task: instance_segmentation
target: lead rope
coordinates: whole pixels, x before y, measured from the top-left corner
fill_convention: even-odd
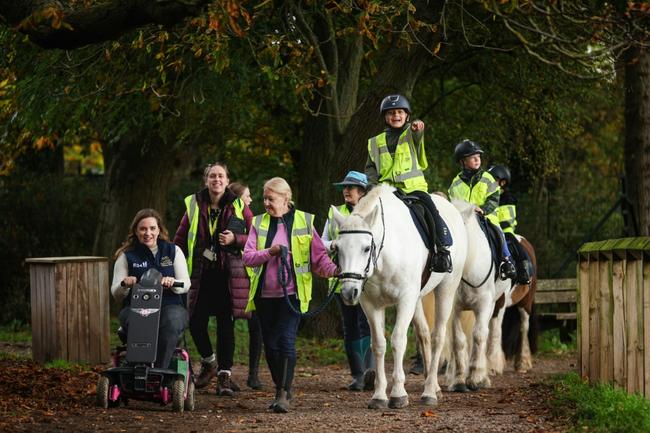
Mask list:
[[[278,280],[283,290],[285,300],[289,308],[294,314],[299,316],[302,318],[308,318],[316,315],[323,311],[334,297],[336,285],[332,285],[331,289],[323,303],[317,308],[306,313],[303,313],[296,309],[294,305],[290,301],[287,290],[287,286],[290,280],[292,274],[291,270],[292,270],[288,262],[288,248],[281,244],[281,253],[279,257],[280,261],[278,268]]]

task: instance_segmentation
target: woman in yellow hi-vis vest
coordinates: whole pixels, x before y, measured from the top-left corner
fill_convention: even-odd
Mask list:
[[[201,371],[195,383],[198,389],[207,386],[215,375],[217,376],[217,396],[232,396],[238,388],[231,379],[235,344],[234,323],[233,317],[238,317],[238,312],[233,308],[231,291],[235,282],[231,279],[228,256],[233,250],[239,252],[247,240],[248,233],[235,233],[228,228],[235,222],[248,228],[252,222],[252,211],[228,188],[229,180],[227,167],[221,163],[215,163],[207,166],[204,172],[204,180],[205,188],[195,194],[187,196],[185,200],[186,208],[174,238],[174,243],[180,247],[186,255],[191,279],[191,286],[188,296],[188,308],[190,315],[190,332],[201,357]],[[213,351],[208,332],[209,316],[217,316],[217,333],[216,356]],[[240,278],[235,284],[247,286],[248,282],[246,278]]]
[[[294,309],[304,313],[308,310],[312,288],[312,272],[323,277],[332,277],[338,274],[337,266],[330,259],[321,239],[313,226],[313,215],[296,209],[291,202],[291,188],[283,178],[275,177],[264,183],[263,199],[266,213],[255,216],[249,237],[244,249],[243,259],[246,266],[255,268],[251,280],[248,311],[256,311],[260,319],[266,358],[276,389],[275,399],[270,408],[276,413],[285,413],[290,409],[291,389],[296,361],[295,342],[300,318],[285,301],[285,290]],[[278,273],[282,268],[282,246],[288,249],[287,261],[292,270],[284,287]]]
[[[423,139],[424,123],[420,120],[410,121],[411,108],[408,100],[403,95],[387,95],[380,104],[380,114],[384,119],[387,126],[386,130],[380,134],[368,140],[368,157],[365,168],[369,185],[376,185],[380,183],[387,183],[405,194],[416,196],[426,207],[433,220],[436,235],[432,245],[428,246],[432,253],[431,270],[435,272],[452,272],[452,264],[448,247],[452,245],[452,239],[446,224],[440,215],[428,192],[428,186],[422,171],[428,167]]]
[[[336,298],[340,308],[343,321],[343,327],[344,345],[353,381],[348,385],[348,389],[353,391],[374,390],[375,370],[374,356],[370,347],[371,340],[369,324],[360,304],[349,306],[344,304],[340,295],[341,285],[338,280],[332,279],[329,284],[336,284]],[[349,215],[362,197],[366,194],[367,178],[365,174],[355,171],[349,171],[342,182],[333,184],[342,192],[345,203],[337,208],[342,215]],[[333,216],[333,211],[330,207],[328,218],[323,230],[323,241],[331,256],[336,255],[336,240],[338,236],[339,228]]]

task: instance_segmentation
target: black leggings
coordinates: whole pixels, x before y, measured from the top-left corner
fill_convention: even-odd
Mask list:
[[[198,351],[202,358],[211,357],[213,350],[208,331],[208,324],[210,316],[216,316],[217,326],[216,352],[219,370],[228,370],[232,369],[235,345],[234,328],[234,320],[232,315],[231,302],[226,273],[214,270],[204,270],[202,275],[198,298],[190,322],[190,332]]]

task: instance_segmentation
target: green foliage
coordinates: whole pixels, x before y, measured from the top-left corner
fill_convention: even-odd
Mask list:
[[[26,323],[15,320],[10,322],[3,326],[0,326],[0,341],[4,342],[13,343],[31,343],[31,330],[30,326],[25,324]]]
[[[629,395],[625,391],[614,388],[610,385],[599,384],[591,386],[580,378],[576,373],[555,377],[552,381],[554,388],[554,406],[559,414],[570,417],[575,424],[573,431],[583,431],[609,433],[627,433],[646,432],[650,431],[650,402],[640,395]]]
[[[552,355],[556,356],[575,352],[577,348],[576,332],[574,331],[569,334],[570,338],[570,342],[562,342],[560,336],[560,332],[558,328],[552,328],[554,329],[547,330],[541,333],[538,340],[538,353],[542,355]]]
[[[44,366],[46,368],[50,368],[64,370],[69,371],[73,371],[77,370],[81,367],[80,364],[70,362],[65,360],[60,359],[56,359],[45,363]]]

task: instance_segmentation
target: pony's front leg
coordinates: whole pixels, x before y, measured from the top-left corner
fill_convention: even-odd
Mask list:
[[[468,389],[477,390],[481,388],[491,386],[490,380],[487,374],[486,343],[489,331],[488,325],[494,306],[494,302],[490,302],[492,299],[484,299],[479,302],[479,308],[475,310],[476,320],[473,333],[473,345],[470,360],[469,376],[467,382]]]
[[[447,286],[441,286],[435,289],[435,323],[432,330],[432,358],[428,374],[425,381],[425,385],[421,400],[422,403],[429,406],[436,406],[438,401],[438,394],[441,390],[438,381],[438,374],[440,360],[443,349],[445,345],[447,323],[451,313],[456,289],[456,285],[449,285]]]
[[[389,405],[390,408],[402,408],[408,406],[409,403],[407,394],[404,386],[405,382],[405,376],[403,366],[403,360],[407,344],[407,335],[408,327],[414,316],[416,305],[418,298],[411,300],[404,300],[396,305],[396,318],[394,328],[391,337],[391,341],[393,349],[393,358],[394,362],[393,373],[393,383],[390,396]]]
[[[388,407],[388,400],[386,392],[387,382],[385,371],[385,363],[386,341],[384,332],[385,316],[385,310],[377,308],[372,303],[363,303],[363,309],[367,318],[371,332],[372,348],[376,364],[376,375],[374,387],[374,393],[368,405],[369,409],[379,409]]]
[[[487,353],[488,371],[490,375],[503,374],[505,363],[505,355],[502,348],[502,326],[504,314],[506,309],[504,305],[498,312],[497,316],[491,318],[489,323],[489,337],[487,349]]]
[[[455,392],[468,392],[466,384],[467,376],[467,339],[464,332],[462,324],[462,316],[463,312],[461,306],[457,305],[453,308],[452,325],[452,358],[449,362],[453,362],[453,368],[448,368],[448,375],[450,375],[448,381],[448,390]]]
[[[521,348],[520,352],[515,355],[515,368],[517,372],[524,373],[532,369],[532,359],[528,336],[530,316],[526,310],[522,307],[518,307],[517,306],[521,321],[520,326],[520,330]]]
[[[426,314],[424,311],[424,304],[420,298],[417,303],[413,319],[413,323],[419,348],[421,352],[422,359],[424,367],[423,371],[426,379],[431,359],[431,334]]]

